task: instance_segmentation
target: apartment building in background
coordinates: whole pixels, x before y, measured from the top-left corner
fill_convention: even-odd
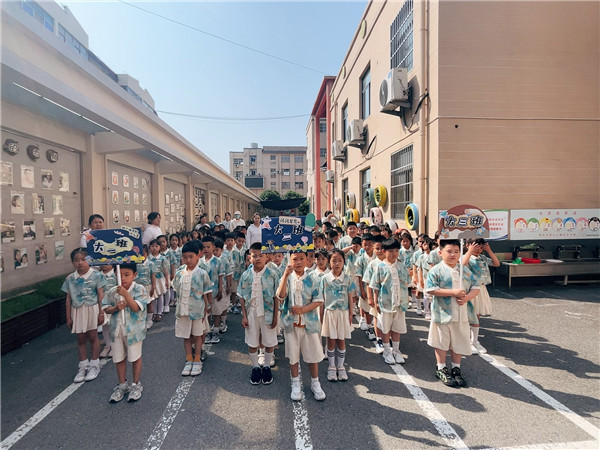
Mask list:
[[[239,183],[258,196],[266,190],[273,190],[279,192],[282,196],[289,191],[293,191],[305,197],[307,186],[307,167],[306,154],[307,148],[303,146],[269,146],[259,147],[257,143],[251,143],[250,147],[245,148],[241,151],[230,151],[230,173]]]
[[[433,234],[438,228],[439,211],[461,204],[472,204],[486,210],[574,210],[599,208],[600,124],[600,2],[483,2],[407,0],[368,3],[326,101],[329,111],[316,110],[323,101],[323,85],[318,95],[311,121],[326,117],[330,122],[322,148],[328,148],[326,158],[321,158],[330,174],[333,194],[311,202],[312,211],[319,217],[326,210],[372,220],[372,211],[404,228],[406,206],[414,207],[418,224],[413,231]],[[324,175],[310,166],[309,192],[314,195]],[[386,193],[387,200],[381,205],[374,203],[374,191]],[[310,132],[306,140],[314,143],[316,133]]]

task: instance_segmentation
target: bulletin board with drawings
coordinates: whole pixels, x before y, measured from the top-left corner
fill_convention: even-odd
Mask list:
[[[108,204],[109,208],[107,213],[108,217],[105,217],[107,228],[119,228],[123,225],[143,228],[147,222],[147,214],[152,211],[152,203],[151,174],[147,172],[136,169],[110,161],[108,161],[107,182]]]
[[[166,178],[164,180],[165,204],[164,209],[161,213],[162,217],[161,226],[164,231],[170,234],[186,230],[185,229],[186,213],[185,188],[185,184]]]
[[[0,270],[2,274],[2,292],[31,284],[32,280],[42,280],[67,273],[72,269],[69,253],[79,245],[82,222],[81,201],[80,153],[68,150],[57,145],[7,132],[2,132],[3,149],[0,160],[1,212],[1,251]]]

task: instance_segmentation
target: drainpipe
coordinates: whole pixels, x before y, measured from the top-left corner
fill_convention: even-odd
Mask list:
[[[315,164],[314,166],[315,174],[315,190],[318,194],[315,199],[315,205],[313,205],[313,211],[315,215],[320,218],[321,216],[321,187],[320,164],[320,136],[318,128],[318,113],[317,116],[314,116],[311,118],[312,122],[312,128],[314,146],[314,155],[313,159]]]
[[[330,121],[331,93],[331,84],[327,81],[326,88],[326,101],[325,105],[326,125],[327,126],[326,135],[327,162],[327,166],[328,170],[332,170],[331,151],[331,140],[330,130],[331,126]],[[333,200],[335,183],[335,176],[334,178],[334,183],[328,183],[328,210],[333,211],[334,209],[332,204]],[[320,128],[319,131],[320,134]]]
[[[429,142],[428,138],[429,126],[429,122],[430,96],[425,101],[422,110],[421,126],[420,126],[422,174],[421,179],[421,207],[419,211],[419,223],[423,225],[419,226],[419,231],[429,234],[428,229],[428,224],[426,220],[428,215],[429,203],[429,170],[430,166],[429,157]],[[428,37],[429,27],[429,4],[428,0],[423,0],[421,3],[421,67],[423,84],[422,95],[428,93],[429,83],[429,41]]]

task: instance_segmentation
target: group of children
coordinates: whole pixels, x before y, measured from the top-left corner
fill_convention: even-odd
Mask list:
[[[311,391],[317,401],[327,398],[319,381],[318,364],[326,358],[328,362],[327,380],[344,382],[349,378],[345,366],[346,340],[351,338],[353,314],[357,315],[359,325],[388,364],[404,363],[399,337],[407,332],[405,313],[414,305],[418,314],[430,320],[428,343],[435,351],[437,377],[448,386],[466,386],[460,367],[461,356],[485,351],[478,340],[479,316],[491,314],[491,303],[484,286],[490,282],[488,266],[500,263],[483,239],[467,241],[467,252],[462,256],[459,241],[436,241],[420,234],[414,250],[412,236],[407,232],[396,233],[373,226],[363,230],[353,222],[348,222],[345,235],[327,224],[314,237],[315,251],[286,254],[262,254],[260,242],[246,248],[244,230],[186,235],[160,236],[143,249],[147,259],[141,264],[120,265],[121,284],[117,284],[113,268],[107,265],[97,272],[87,264],[85,248],[75,249],[70,255],[76,270],[62,285],[67,294],[67,324],[78,339],[79,367],[74,382],[91,381],[100,371],[97,326],[103,325],[105,348],[102,356],[113,356],[119,382],[110,397],[110,402],[119,402],[128,392],[128,401],[139,400],[143,389],[140,382],[142,343],[148,329],[175,306],[175,336],[184,340],[185,361],[181,374],[185,376],[199,376],[206,356],[204,344],[217,344],[227,329],[227,313],[241,312],[251,366],[251,384],[270,384],[273,380],[272,368],[276,345],[285,342],[285,356],[289,359],[292,381],[291,399],[298,401],[303,398],[299,374],[300,355],[309,366]],[[125,380],[127,358],[133,365],[133,383],[129,386]],[[446,355],[450,350],[452,363],[451,370],[446,367]],[[87,360],[87,340],[92,346],[92,360]]]

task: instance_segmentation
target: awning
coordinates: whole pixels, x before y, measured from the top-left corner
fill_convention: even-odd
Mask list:
[[[261,206],[266,209],[276,210],[278,211],[283,210],[287,210],[296,208],[306,200],[305,196],[304,197],[296,198],[277,200],[260,201]]]

